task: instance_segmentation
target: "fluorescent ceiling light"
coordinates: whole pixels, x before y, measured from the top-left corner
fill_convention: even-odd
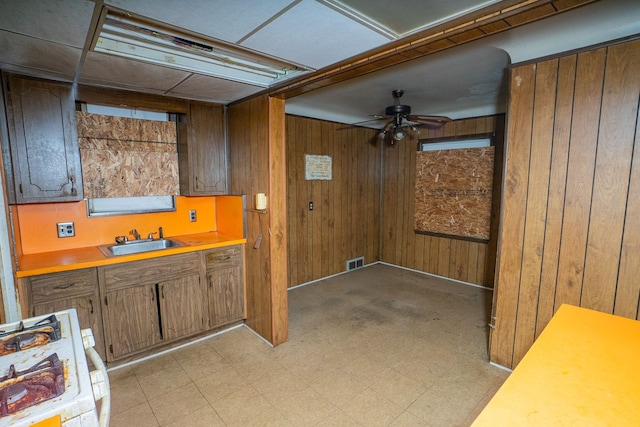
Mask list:
[[[469,139],[455,140],[432,143],[421,143],[421,151],[433,151],[448,150],[457,149],[476,148],[480,148],[489,147],[491,144],[491,138],[478,138],[474,139]]]
[[[183,34],[176,31],[108,12],[99,35],[96,40],[94,51],[116,55],[158,65],[195,73],[212,76],[262,87],[268,87],[276,83],[302,74],[311,70],[247,50]]]

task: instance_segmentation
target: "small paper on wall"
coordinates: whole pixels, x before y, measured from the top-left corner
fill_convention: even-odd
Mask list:
[[[305,155],[305,180],[332,180],[332,159],[330,156],[322,155]]]

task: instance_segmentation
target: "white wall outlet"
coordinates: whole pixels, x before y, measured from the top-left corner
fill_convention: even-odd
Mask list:
[[[58,237],[61,238],[67,237],[71,237],[75,236],[75,230],[74,223],[72,222],[59,222],[61,223],[57,223],[57,229]]]
[[[190,210],[189,213],[190,218],[190,222],[195,222],[197,221],[196,210]]]

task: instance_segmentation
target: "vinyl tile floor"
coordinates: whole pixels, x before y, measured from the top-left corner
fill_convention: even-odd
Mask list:
[[[289,290],[289,341],[273,348],[246,327],[241,326],[146,360],[109,371],[112,400],[111,426],[447,426],[468,426],[508,376],[507,372],[489,364],[487,349],[491,291],[382,264],[373,265]]]

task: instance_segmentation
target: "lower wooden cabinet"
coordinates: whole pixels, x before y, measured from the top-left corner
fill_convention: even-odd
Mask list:
[[[194,274],[185,277],[159,283],[161,322],[161,331],[163,339],[171,340],[195,334],[207,330],[209,326],[209,311],[207,301],[207,288],[205,282],[201,284],[200,275]]]
[[[116,360],[173,340],[204,331],[208,328],[208,308],[206,304],[206,285],[200,281],[200,259],[197,252],[101,267],[100,272],[100,284],[104,295],[103,306],[108,361]]]
[[[240,320],[245,317],[244,292],[243,259],[242,245],[231,246],[231,247],[215,249],[204,252],[206,271],[206,278],[209,290],[209,296],[210,318],[213,326],[218,326]]]
[[[79,322],[81,328],[91,328],[96,342],[95,348],[102,358],[105,359],[105,351],[101,310],[99,299],[97,272],[96,268],[79,270],[41,275],[22,279],[31,303],[30,316],[37,316],[73,308],[77,311]]]
[[[243,245],[239,245],[203,251],[187,253],[93,268],[44,275],[21,279],[27,296],[31,316],[39,315],[75,307],[82,328],[92,328],[96,342],[96,349],[104,360],[112,362],[230,323],[244,319],[245,315],[244,302]]]

